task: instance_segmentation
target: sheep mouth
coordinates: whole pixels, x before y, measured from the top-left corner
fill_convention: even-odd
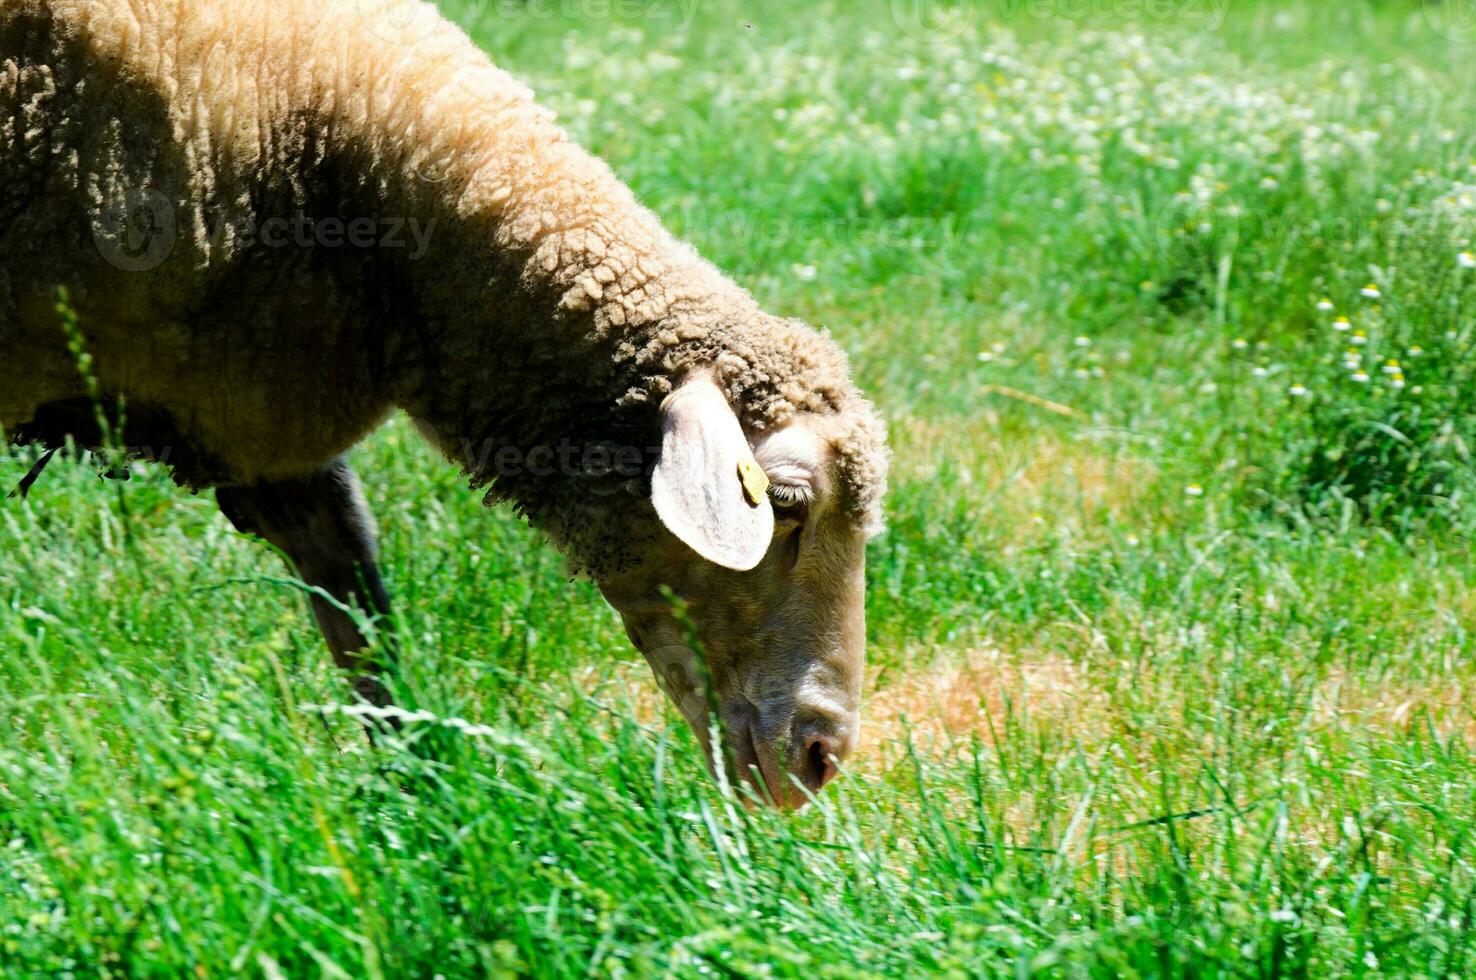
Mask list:
[[[751,722],[745,719],[735,729],[730,741],[737,778],[750,784],[762,791],[766,782]]]
[[[765,803],[787,809],[802,805],[803,798],[797,801],[793,799],[775,753],[763,751],[759,737],[751,716],[746,713],[732,728],[728,740],[732,759],[737,778],[751,786]]]

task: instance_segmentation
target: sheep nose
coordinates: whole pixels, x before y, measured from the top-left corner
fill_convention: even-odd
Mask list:
[[[838,773],[838,767],[834,760],[836,744],[834,740],[827,737],[815,737],[808,745],[805,760],[805,771],[803,778],[805,785],[817,793]]]
[[[838,774],[838,762],[843,760],[849,750],[849,740],[837,737],[830,726],[813,722],[796,726],[796,743],[800,750],[796,775],[811,792],[818,792]]]

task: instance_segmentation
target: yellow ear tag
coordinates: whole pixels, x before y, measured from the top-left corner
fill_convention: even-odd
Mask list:
[[[741,458],[738,464],[738,472],[745,497],[751,506],[757,507],[764,501],[769,484],[769,480],[763,470],[752,457]]]

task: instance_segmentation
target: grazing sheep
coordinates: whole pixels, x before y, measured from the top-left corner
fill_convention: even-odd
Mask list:
[[[213,488],[228,519],[282,548],[304,581],[376,614],[389,608],[375,563],[372,520],[343,454],[397,407],[494,502],[508,500],[598,584],[709,753],[709,695],[723,724],[728,764],[779,803],[795,805],[827,781],[856,739],[864,639],[864,541],[878,526],[887,460],[882,424],[852,385],[841,349],[803,324],[762,313],[748,294],[668,233],[604,164],[572,144],[526,88],[496,68],[460,31],[414,0],[6,0],[0,11],[0,428],[20,443],[97,445],[96,413],[126,408],[122,441],[165,455],[181,485]],[[352,618],[318,598],[313,608],[334,654],[369,700],[385,700]],[[58,286],[67,289],[91,358],[97,392],[85,386],[54,309]],[[662,587],[685,598],[705,651],[705,671],[688,648]]]

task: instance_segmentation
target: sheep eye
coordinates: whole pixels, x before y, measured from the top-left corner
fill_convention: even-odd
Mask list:
[[[806,489],[792,485],[772,483],[769,489],[770,500],[777,518],[782,520],[803,521],[810,503],[810,494]]]

